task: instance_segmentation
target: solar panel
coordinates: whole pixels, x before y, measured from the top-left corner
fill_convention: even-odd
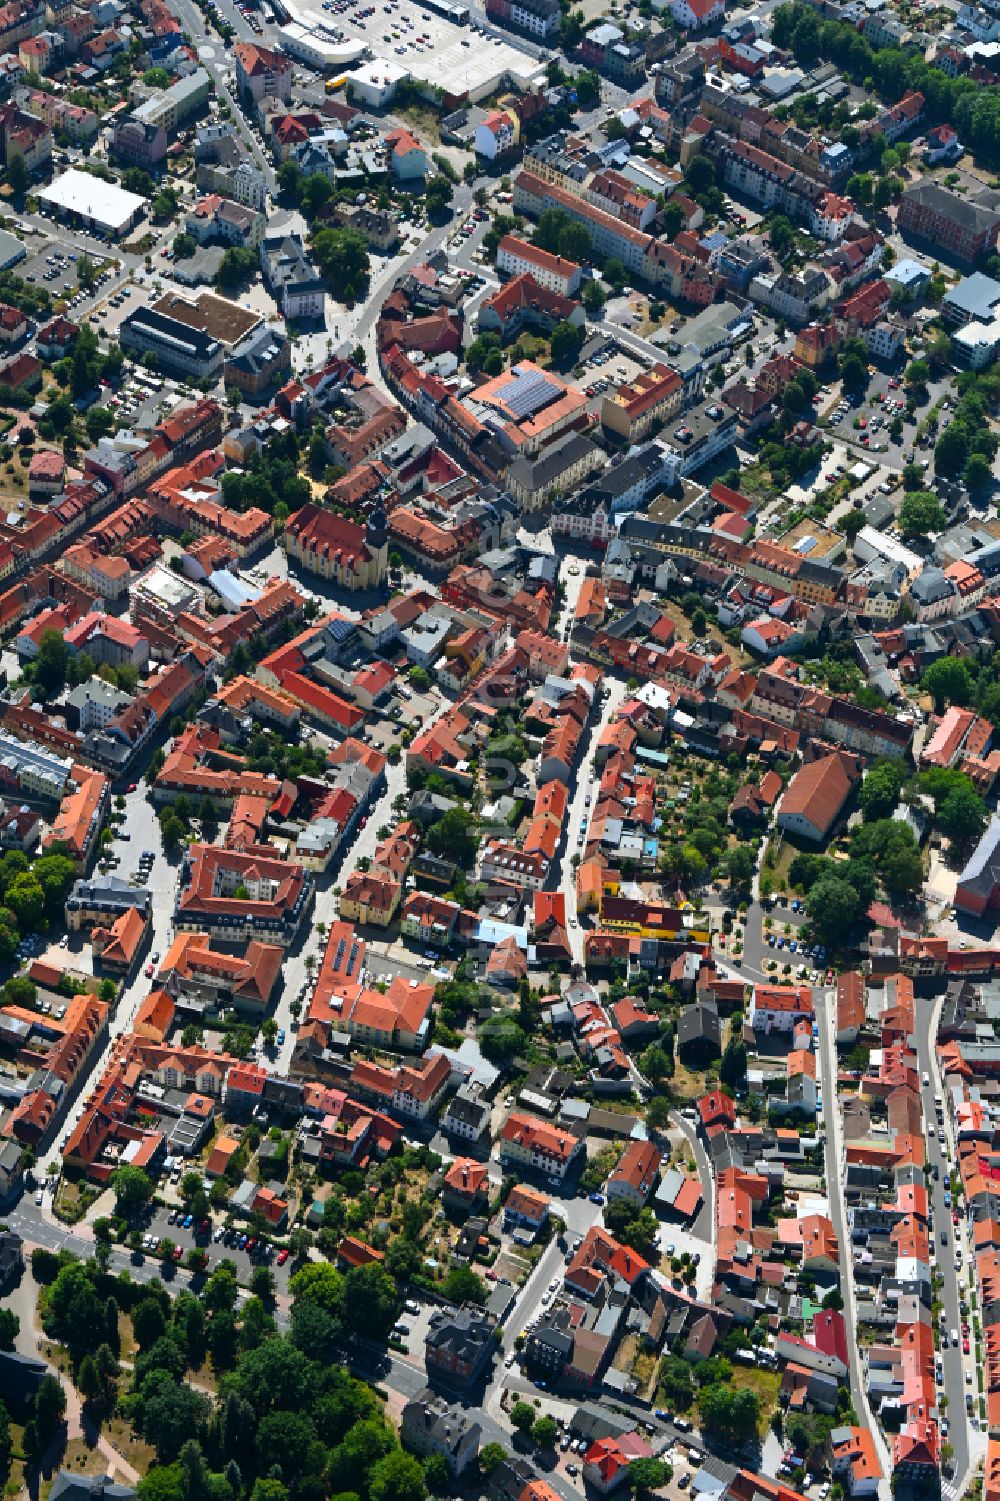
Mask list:
[[[533,370],[524,371],[515,366],[514,378],[501,393],[502,399],[519,421],[543,408],[559,394],[559,386],[548,378],[544,372]]]

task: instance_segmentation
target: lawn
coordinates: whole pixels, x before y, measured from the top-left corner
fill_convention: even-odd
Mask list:
[[[775,840],[770,840],[769,847],[772,851],[776,851],[776,862],[772,867],[765,862],[762,867],[762,876],[766,875],[774,892],[789,891],[788,874],[791,864],[800,852],[787,840],[782,841],[780,847],[776,849]],[[774,917],[777,931],[781,931],[778,922],[778,914],[774,913]]]

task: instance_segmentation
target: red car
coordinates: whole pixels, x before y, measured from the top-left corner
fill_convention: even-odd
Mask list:
[[[287,1247],[281,1249],[278,1254],[276,1260],[278,1265],[284,1265],[289,1257],[289,1250]]]
[[[183,1253],[183,1247],[179,1245],[175,1245],[173,1252],[173,1258],[175,1262],[179,1262],[181,1260]]]
[[[257,1243],[256,1238],[252,1237],[247,1242],[245,1249],[248,1254],[253,1251]]]
[[[963,1353],[967,1356],[970,1352],[970,1343],[968,1338],[964,1338],[962,1344]]]
[[[137,783],[133,783],[129,784],[127,790],[130,793],[134,793],[137,789]]]
[[[152,977],[154,973],[154,968],[153,964],[149,964],[146,968],[145,973],[147,977]]]

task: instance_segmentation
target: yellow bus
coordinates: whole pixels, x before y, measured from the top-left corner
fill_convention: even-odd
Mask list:
[[[343,74],[336,78],[328,80],[325,86],[325,90],[327,94],[331,94],[342,88],[346,85],[348,74]]]

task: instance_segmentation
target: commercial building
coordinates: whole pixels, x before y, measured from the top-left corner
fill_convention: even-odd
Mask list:
[[[341,587],[354,590],[367,590],[378,586],[385,579],[388,563],[388,542],[387,521],[383,510],[377,507],[365,528],[325,508],[310,503],[300,509],[288,520],[282,539],[287,554],[308,570],[334,582]]]
[[[23,793],[59,801],[63,796],[72,771],[72,762],[49,752],[36,745],[20,741],[7,734],[0,733],[0,791]]]
[[[228,387],[235,387],[248,396],[257,396],[279,384],[291,373],[291,345],[283,331],[268,325],[264,325],[233,349],[224,361],[223,372],[224,383]]]
[[[129,313],[120,326],[119,335],[122,348],[141,356],[148,354],[156,356],[157,368],[197,381],[204,380],[215,382],[222,370],[224,353],[222,344],[179,320],[166,316],[152,308],[139,306]]]
[[[197,68],[191,73],[180,78],[165,90],[158,90],[133,110],[133,118],[141,124],[163,129],[168,136],[173,134],[206,104],[211,93],[211,82],[208,72],[203,68]]]
[[[544,40],[558,31],[561,14],[556,0],[486,0],[486,14],[492,20],[533,37]]]
[[[240,42],[233,49],[236,65],[237,89],[242,98],[248,97],[257,105],[265,98],[286,101],[290,100],[293,68],[290,58],[275,49],[249,42]]]
[[[483,1375],[496,1350],[496,1319],[480,1309],[467,1306],[459,1309],[440,1309],[433,1313],[425,1340],[425,1363],[429,1374],[436,1373],[453,1384],[465,1387],[470,1386]]]
[[[512,1111],[505,1121],[499,1136],[500,1163],[518,1168],[530,1168],[562,1181],[572,1167],[585,1153],[585,1143],[568,1129],[518,1111]]]
[[[461,1477],[477,1460],[482,1429],[472,1414],[456,1403],[451,1403],[427,1387],[407,1401],[402,1412],[400,1436],[407,1449],[421,1456],[437,1455],[443,1458],[453,1479]]]
[[[70,168],[48,186],[37,189],[37,194],[43,209],[47,208],[57,217],[115,239],[128,232],[138,223],[147,207],[147,199],[84,171]]]

